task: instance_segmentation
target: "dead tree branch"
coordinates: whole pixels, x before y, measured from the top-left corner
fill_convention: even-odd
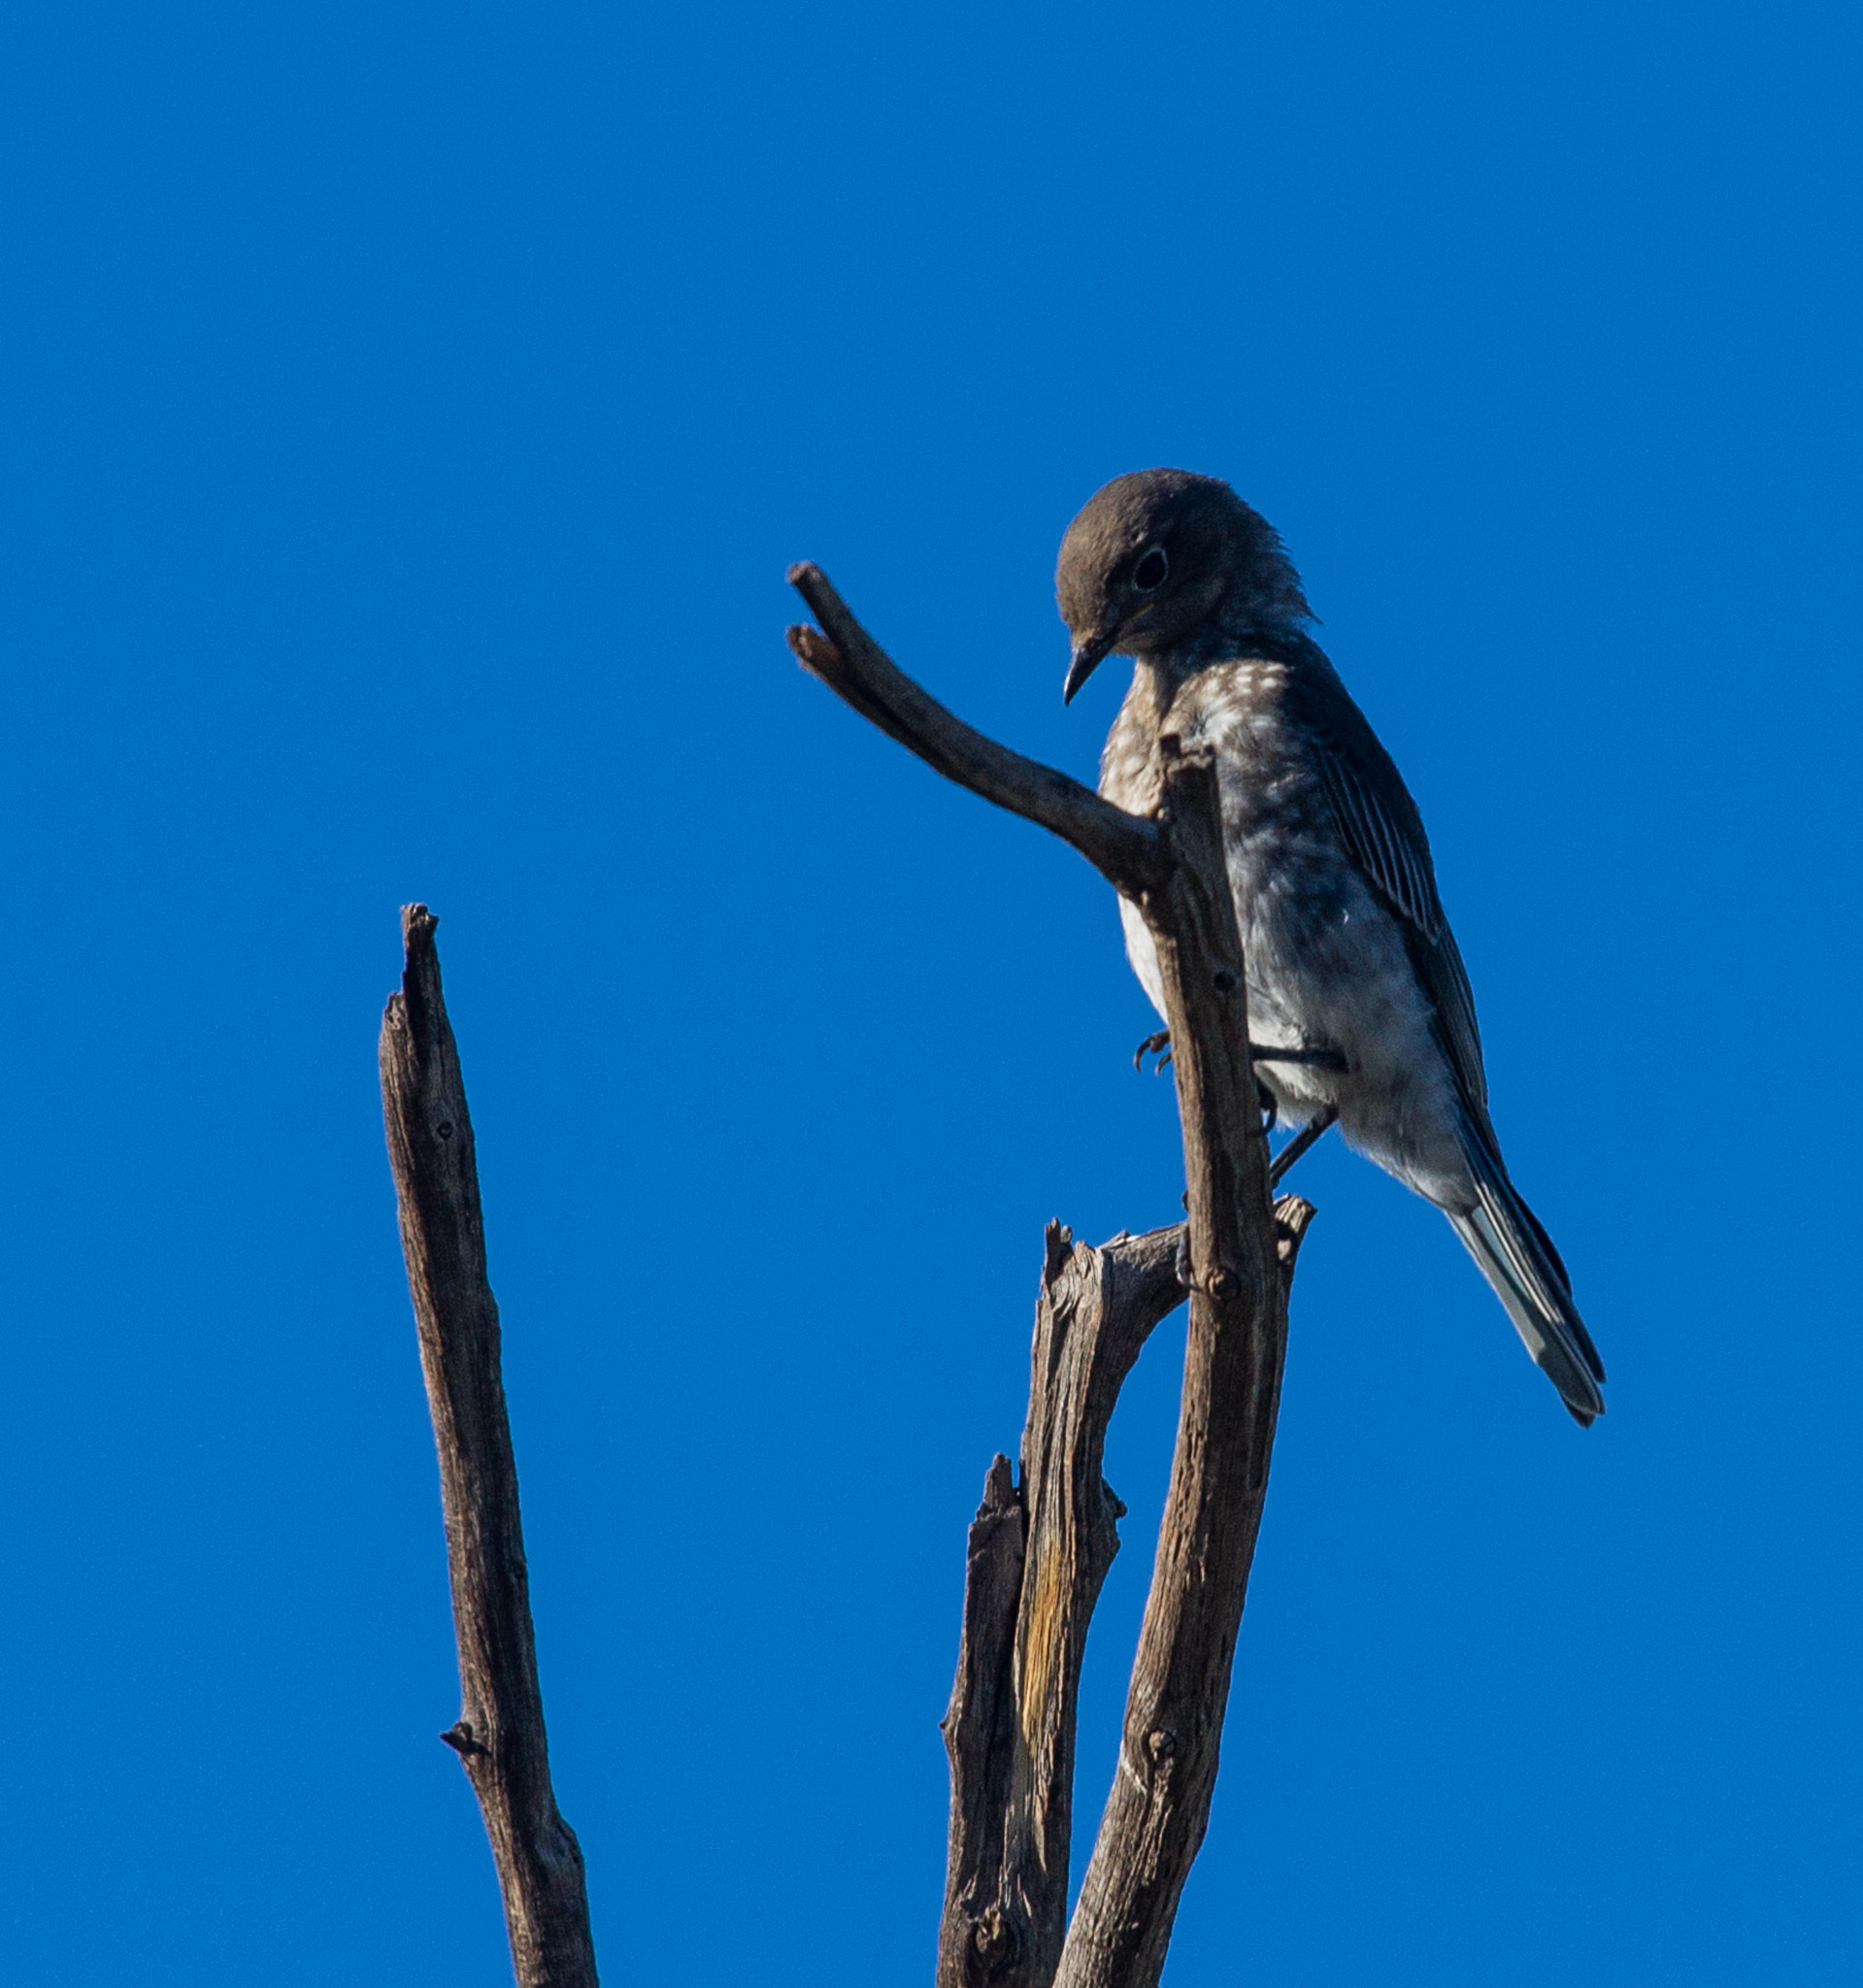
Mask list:
[[[788,629],[788,642],[801,663],[861,714],[949,779],[995,804],[1039,823],[1070,843],[1134,902],[1161,881],[1171,866],[1157,824],[1117,808],[1066,775],[1014,752],[963,723],[898,668],[852,615],[818,567],[805,561],[790,568],[788,578],[821,623],[822,633],[803,625]]]
[[[581,1849],[554,1803],[536,1661],[516,1471],[501,1375],[499,1316],[487,1276],[474,1143],[456,1047],[444,1006],[432,913],[417,904],[402,911],[406,959],[402,990],[388,1001],[379,1044],[386,1137],[397,1192],[401,1234],[438,1453],[462,1694],[461,1719],[442,1737],[459,1755],[479,1801],[500,1877],[517,1988],[594,1988],[597,1980]]]
[[[937,1980],[941,1988],[1046,1988],[1054,1978],[1066,1936],[1073,1771],[1079,1686],[1089,1622],[1119,1542],[1115,1523],[1125,1510],[1101,1474],[1105,1439],[1121,1388],[1149,1334],[1186,1295],[1178,1276],[1183,1225],[1089,1248],[1050,1223],[1034,1336],[1030,1396],[1019,1490],[1005,1456],[991,1466],[971,1536],[958,1673],[944,1727],[952,1778],[950,1840]],[[1314,1210],[1300,1197],[1284,1196],[1275,1209],[1283,1288],[1290,1285],[1299,1242]]]
[[[817,568],[800,564],[789,574],[826,631],[792,627],[788,640],[803,664],[864,715],[950,779],[1062,836],[1139,908],[1159,955],[1183,1138],[1191,1303],[1178,1444],[1114,1780],[1079,1905],[1051,1978],[1069,1988],[1155,1988],[1183,1883],[1207,1825],[1229,1679],[1271,1455],[1285,1346],[1287,1279],[1308,1208],[1277,1228],[1248,1047],[1243,956],[1224,862],[1214,763],[1182,750],[1166,723],[1161,804],[1149,820],[1127,814],[1070,779],[974,733],[904,676],[863,630]],[[1057,1452],[1042,1433],[1054,1419],[1044,1399],[1042,1325],[1018,1515],[1005,1467],[994,1468],[973,1536],[964,1650],[947,1731],[954,1767],[951,1851],[940,1988],[989,1983],[1047,1988],[1054,1916],[1066,1891],[1067,1798],[1080,1645],[1110,1557],[1111,1513],[1097,1465],[1105,1419],[1081,1409]],[[1115,1372],[1104,1415],[1149,1327],[1139,1309],[1110,1337],[1100,1386]],[[984,1645],[1004,1641],[1015,1561],[1021,1561],[1013,1674],[1006,1687]],[[1051,1244],[1044,1303],[1056,1319],[1070,1300],[1049,1288],[1063,1269]],[[1096,1283],[1108,1274],[1102,1254],[1081,1273]],[[985,1881],[993,1850],[1001,1876]]]
[[[1088,1622],[1119,1543],[1115,1522],[1124,1509],[1102,1477],[1103,1444],[1118,1393],[1149,1333],[1185,1297],[1175,1267],[1182,1227],[1089,1248],[1050,1222],[1038,1306],[1019,1492],[1006,1457],[994,1460],[972,1535],[958,1674],[944,1727],[952,1778],[951,1829],[938,1978],[942,1988],[986,1982],[1015,1988],[1051,1981],[1066,1929],[1076,1711]]]

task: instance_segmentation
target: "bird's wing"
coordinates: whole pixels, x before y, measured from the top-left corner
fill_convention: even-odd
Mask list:
[[[1330,665],[1318,653],[1292,673],[1292,687],[1304,728],[1313,745],[1314,764],[1348,856],[1360,874],[1398,917],[1419,982],[1433,1006],[1443,1045],[1468,1098],[1485,1123],[1487,1091],[1473,996],[1463,961],[1441,906],[1428,841],[1420,815],[1395,765]]]

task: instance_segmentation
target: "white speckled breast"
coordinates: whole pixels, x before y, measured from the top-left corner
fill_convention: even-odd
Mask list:
[[[1165,664],[1141,660],[1102,756],[1100,792],[1136,813],[1150,812],[1160,788],[1156,740],[1166,730],[1216,753],[1228,868],[1247,962],[1251,1040],[1262,1045],[1334,1048],[1351,1067],[1344,1076],[1312,1066],[1257,1064],[1289,1120],[1304,1121],[1325,1101],[1337,1104],[1347,1139],[1432,1199],[1466,1168],[1454,1137],[1450,1075],[1431,1033],[1431,1018],[1395,920],[1347,858],[1308,746],[1287,707],[1287,663],[1246,658],[1219,662],[1180,677]],[[1128,957],[1155,1009],[1164,1010],[1155,951],[1136,908],[1120,902]]]

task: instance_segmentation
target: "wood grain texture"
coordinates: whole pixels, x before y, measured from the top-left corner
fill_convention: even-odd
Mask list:
[[[951,1792],[945,1905],[941,1919],[937,1977],[941,1988],[1012,1981],[1025,1948],[1027,1911],[1013,1889],[1006,1901],[1002,1881],[1004,1839],[1017,1745],[1012,1660],[1024,1560],[1024,1512],[1008,1456],[998,1454],[987,1473],[982,1499],[968,1534],[964,1607],[957,1671],[943,1726],[949,1765]]]
[[[1144,820],[971,731],[898,671],[813,565],[790,570],[826,632],[792,627],[789,646],[844,700],[952,779],[1065,838],[1140,909],[1159,956],[1183,1139],[1190,1316],[1173,1473],[1124,1721],[1119,1764],[1074,1916],[1055,1964],[1048,1957],[1067,1880],[1068,1797],[1081,1645],[1115,1542],[1113,1503],[1099,1476],[1100,1447],[1123,1374],[1120,1326],[1079,1329],[1081,1301],[1064,1299],[1052,1231],[1020,1488],[998,1458],[973,1534],[963,1649],[947,1732],[954,1771],[951,1855],[940,1953],[940,1988],[1156,1988],[1182,1887],[1207,1827],[1237,1639],[1269,1471],[1285,1353],[1287,1288],[1312,1208],[1294,1196],[1274,1207],[1248,1044],[1245,967],[1223,853],[1215,764],[1207,753],[1184,753],[1166,721],[1160,806]],[[1004,1678],[1009,1589],[1020,1565],[1012,1662]],[[1105,1276],[1104,1252],[1081,1271],[1088,1285]],[[1052,1357],[1073,1339],[1082,1373]]]
[[[460,1757],[481,1806],[502,1887],[516,1978],[520,1988],[595,1988],[597,1979],[581,1849],[554,1803],[536,1661],[515,1463],[502,1382],[500,1318],[488,1281],[474,1143],[458,1057],[444,1004],[432,913],[417,904],[402,911],[406,961],[401,992],[390,998],[380,1034],[380,1064],[386,1136],[397,1193],[401,1235],[438,1454],[462,1696],[460,1719],[443,1738]]]
[[[944,1729],[951,1766],[952,1806],[938,1978],[942,1988],[1043,1988],[1053,1976],[1065,1935],[1077,1706],[1088,1623],[1118,1545],[1116,1520],[1124,1510],[1101,1475],[1105,1437],[1121,1386],[1154,1326],[1184,1299],[1176,1267],[1181,1226],[1089,1248],[1053,1222],[1047,1231],[1019,1489],[1004,1456],[994,1460],[971,1537],[958,1673]]]
[[[1067,1928],[1073,1769],[1080,1679],[1090,1618],[1119,1542],[1115,1526],[1124,1509],[1101,1474],[1105,1438],[1123,1383],[1150,1333],[1186,1296],[1180,1275],[1185,1225],[1088,1247],[1050,1222],[1038,1305],[1020,1486],[1006,1456],[994,1459],[970,1534],[959,1667],[944,1727],[951,1773],[951,1813],[937,1979],[940,1988],[1048,1988],[1057,1972]],[[1274,1206],[1283,1298],[1314,1208],[1298,1196],[1283,1196]]]
[[[1268,1477],[1285,1353],[1287,1287],[1293,1253],[1312,1210],[1293,1227],[1286,1264],[1268,1188],[1268,1163],[1249,1055],[1243,954],[1223,857],[1214,763],[1207,754],[1183,754],[1165,733],[1163,791],[1156,816],[1174,860],[1165,887],[1138,901],[1158,954],[1172,1042],[1186,1171],[1191,1294],[1182,1394],[1173,1470],[1125,1714],[1118,1764],[1055,1979],[1058,1988],[1150,1988],[1159,1980],[1182,1887],[1207,1827],[1235,1649]]]

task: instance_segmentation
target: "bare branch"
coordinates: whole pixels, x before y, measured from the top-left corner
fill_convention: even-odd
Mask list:
[[[474,1143],[456,1047],[444,1006],[432,913],[417,904],[402,911],[406,960],[402,991],[388,1002],[379,1044],[384,1118],[398,1199],[400,1227],[438,1452],[462,1693],[461,1718],[441,1738],[457,1752],[478,1797],[500,1875],[517,1988],[594,1988],[597,1980],[581,1849],[554,1803],[536,1664],[516,1471],[501,1376],[499,1317],[487,1277]]]
[[[1015,1769],[1016,1725],[1012,1661],[1024,1557],[1023,1511],[1008,1456],[998,1454],[986,1475],[983,1497],[968,1534],[963,1624],[956,1675],[943,1727],[949,1763],[951,1787],[946,1901],[941,1922],[937,1978],[940,1988],[968,1988],[968,1984],[1007,1982],[1026,1946],[1026,1914],[1017,1904],[1006,1909],[999,1886],[1006,1820]]]
[[[1184,1299],[1175,1266],[1182,1226],[1089,1248],[1054,1222],[1048,1226],[1037,1315],[1020,1492],[1012,1485],[1006,1457],[993,1464],[971,1541],[958,1674],[945,1727],[952,1778],[951,1825],[938,1978],[941,1988],[1047,1988],[1059,1958],[1066,1923],[1076,1708],[1088,1623],[1118,1544],[1115,1521],[1124,1509],[1102,1478],[1103,1441],[1122,1384],[1149,1332]]]
[[[804,666],[864,716],[947,777],[997,805],[1046,826],[1075,847],[1120,890],[1135,900],[1161,879],[1164,868],[1159,833],[1151,822],[1122,811],[1070,777],[1013,751],[964,724],[897,667],[849,612],[818,567],[806,561],[790,567],[788,578],[818,617],[826,634],[799,625],[787,630],[788,644]]]
[[[1125,1510],[1101,1474],[1105,1438],[1122,1386],[1147,1338],[1186,1295],[1180,1276],[1185,1225],[1088,1247],[1051,1222],[1038,1302],[1020,1490],[1014,1485],[1007,1457],[994,1460],[970,1536],[961,1659],[944,1732],[951,1760],[951,1826],[937,1980],[940,1988],[1049,1988],[1065,1938],[1079,1686],[1090,1617],[1119,1543],[1115,1523]],[[1275,1205],[1282,1282],[1290,1283],[1300,1240],[1313,1214],[1311,1204],[1289,1195]]]
[[[1243,957],[1223,855],[1214,766],[1207,757],[1171,753],[1168,732],[1160,817],[1178,861],[1166,889],[1141,904],[1159,957],[1183,1136],[1192,1288],[1180,1423],[1170,1487],[1127,1705],[1117,1770],[1056,1976],[1057,1988],[1153,1988],[1160,1976],[1182,1887],[1207,1827],[1234,1654],[1271,1458],[1285,1349],[1287,1281],[1304,1218],[1292,1224],[1286,1269],[1267,1186],[1267,1160],[1248,1051]]]
[[[1224,856],[1216,769],[1208,753],[1183,753],[1166,716],[1160,806],[1145,824],[968,729],[897,671],[812,566],[790,572],[833,640],[791,629],[791,647],[848,702],[948,777],[1055,831],[1088,857],[1141,911],[1158,955],[1183,1139],[1191,1301],[1180,1422],[1172,1479],[1127,1706],[1118,1770],[1055,1978],[1058,1988],[1156,1988],[1182,1886],[1206,1830],[1232,1666],[1271,1456],[1285,1348],[1287,1280],[1311,1209],[1290,1204],[1277,1223],[1248,1044],[1244,960]],[[1004,1883],[994,1904],[1003,1925],[977,1951],[989,1970],[965,1981],[997,1979],[1041,1938],[1026,1899],[1028,1863],[1040,1866],[1042,1901],[1056,1882],[1054,1828],[1066,1839],[1065,1799],[1045,1788],[1039,1832],[1029,1795],[1039,1749],[1049,1776],[1071,1743],[1047,1733],[1046,1718],[1061,1706],[1045,1668],[1081,1636],[1098,1583],[1094,1514],[1072,1484],[1073,1565],[1044,1575],[1039,1507],[1032,1506],[1017,1634],[1015,1770],[1004,1817]],[[1073,1605],[1058,1644],[1039,1618],[1065,1588]],[[957,1901],[963,1889],[954,1871],[947,1906]],[[981,1653],[966,1649],[966,1663],[982,1673]]]

